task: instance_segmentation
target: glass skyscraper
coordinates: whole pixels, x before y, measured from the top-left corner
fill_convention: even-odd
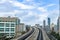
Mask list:
[[[43,21],[43,26],[45,30],[46,26],[45,28],[46,24],[45,20],[43,20]]]
[[[48,18],[48,31],[50,31],[50,18]]]
[[[59,32],[59,19],[58,17],[57,24],[57,32]]]
[[[59,36],[60,34],[60,15],[59,17]]]

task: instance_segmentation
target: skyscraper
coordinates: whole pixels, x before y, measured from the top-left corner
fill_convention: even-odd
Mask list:
[[[57,34],[59,31],[59,19],[58,17],[57,24]]]
[[[50,18],[48,18],[48,31],[50,31]]]
[[[43,27],[45,30],[46,23],[44,19],[43,22]]]
[[[59,14],[59,36],[60,34],[60,12]]]
[[[57,30],[60,36],[60,12],[59,15],[57,22]]]
[[[60,15],[59,17],[59,36],[60,34]]]

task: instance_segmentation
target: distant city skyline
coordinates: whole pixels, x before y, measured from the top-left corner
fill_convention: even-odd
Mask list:
[[[54,1],[50,0],[0,0],[0,17],[10,16],[15,17],[13,16],[19,17],[22,23],[33,25],[34,24],[39,24],[43,25],[43,20],[47,20],[48,16],[49,17],[51,18],[51,22],[57,24],[57,20],[59,15],[59,0],[52,0]]]

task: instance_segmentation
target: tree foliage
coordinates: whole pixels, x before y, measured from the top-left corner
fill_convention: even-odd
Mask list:
[[[50,33],[52,35],[59,40],[60,40],[60,38],[59,33],[57,33],[53,31]]]

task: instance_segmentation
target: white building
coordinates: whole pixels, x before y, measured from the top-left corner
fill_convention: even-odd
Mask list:
[[[17,25],[21,22],[20,21],[17,17],[0,17],[0,34],[4,34],[8,37],[6,38],[10,38],[16,36],[16,29]]]

